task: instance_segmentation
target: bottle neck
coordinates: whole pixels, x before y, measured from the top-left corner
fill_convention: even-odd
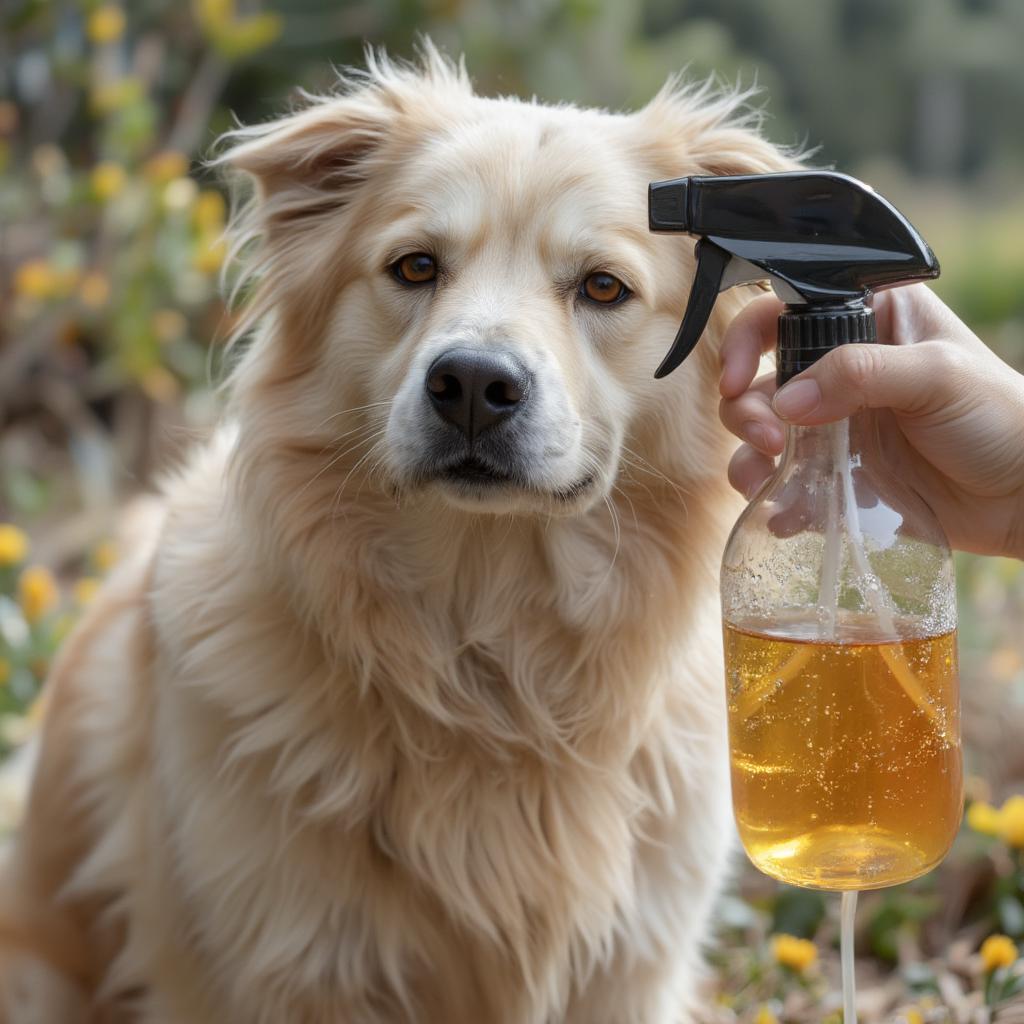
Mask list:
[[[826,468],[840,459],[855,467],[860,465],[864,457],[875,448],[877,433],[876,416],[870,411],[864,411],[840,422],[810,426],[789,425],[786,430],[785,443],[778,470],[780,475],[793,466]]]

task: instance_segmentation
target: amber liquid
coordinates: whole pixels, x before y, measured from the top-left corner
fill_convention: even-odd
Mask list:
[[[962,785],[956,633],[892,643],[830,643],[782,639],[725,625],[725,645],[733,800],[740,836],[750,858],[761,871],[786,883],[829,890],[873,889],[900,883],[925,873],[941,861],[957,832],[962,812]]]

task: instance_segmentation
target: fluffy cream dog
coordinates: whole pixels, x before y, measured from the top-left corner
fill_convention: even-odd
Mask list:
[[[233,374],[227,426],[167,487],[151,528],[70,639],[57,666],[28,816],[7,868],[0,927],[6,1021],[168,1024],[663,1024],[690,1020],[710,908],[727,867],[730,827],[716,587],[718,555],[735,511],[724,474],[728,442],[716,422],[717,353],[706,344],[667,382],[651,378],[677,327],[690,279],[693,243],[647,232],[646,183],[672,175],[782,170],[789,161],[735,118],[737,101],[668,86],[645,109],[630,115],[475,96],[464,73],[428,48],[418,68],[375,59],[338,92],[274,123],[235,132],[223,161],[256,184],[234,230],[247,281],[250,341]],[[720,301],[713,336],[745,300]]]

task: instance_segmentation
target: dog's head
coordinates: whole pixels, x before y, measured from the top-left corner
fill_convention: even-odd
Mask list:
[[[275,123],[235,132],[224,161],[254,179],[255,190],[236,223],[239,249],[251,246],[247,264],[252,289],[249,322],[260,325],[237,377],[250,430],[272,421],[304,463],[306,483],[337,509],[358,487],[408,498],[432,496],[468,512],[578,513],[611,493],[624,460],[640,460],[659,473],[681,464],[699,472],[710,432],[707,378],[715,354],[699,355],[670,381],[658,383],[651,376],[673,337],[692,273],[692,241],[649,234],[645,199],[649,180],[691,173],[737,173],[784,169],[790,162],[736,117],[738,98],[669,86],[642,111],[628,115],[475,96],[464,73],[429,48],[419,68],[372,60],[368,71],[346,80],[343,90]]]

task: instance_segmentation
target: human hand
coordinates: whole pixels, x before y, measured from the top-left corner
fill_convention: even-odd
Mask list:
[[[729,463],[731,485],[750,497],[774,470],[774,458],[782,452],[786,424],[815,425],[836,421],[867,408],[889,408],[898,429],[886,438],[886,454],[902,476],[932,507],[954,548],[1024,558],[1024,377],[1001,360],[923,284],[879,292],[873,301],[880,344],[851,344],[835,349],[776,393],[774,373],[755,379],[761,354],[774,348],[780,301],[766,296],[751,303],[734,320],[723,339],[720,416],[726,427],[744,441]]]

